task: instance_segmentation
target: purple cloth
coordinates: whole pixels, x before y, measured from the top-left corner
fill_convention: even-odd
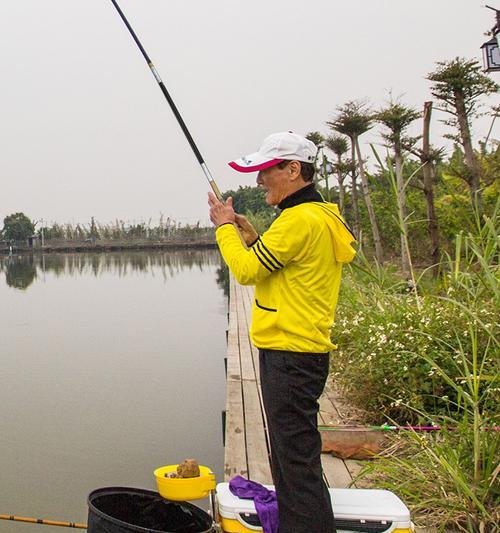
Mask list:
[[[258,483],[244,478],[240,476],[235,476],[229,483],[229,487],[232,494],[240,498],[247,499],[253,499],[257,513],[263,529],[263,533],[278,533],[279,525],[278,505],[275,491],[270,490]]]

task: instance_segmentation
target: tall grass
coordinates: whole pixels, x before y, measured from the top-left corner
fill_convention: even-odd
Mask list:
[[[493,429],[499,425],[500,351],[498,332],[499,286],[499,202],[491,217],[480,219],[476,214],[476,226],[472,232],[457,234],[454,253],[444,255],[440,265],[440,278],[435,281],[424,271],[415,277],[419,295],[418,306],[411,288],[395,272],[370,263],[362,254],[349,271],[342,291],[337,320],[332,337],[341,348],[332,357],[332,367],[337,382],[351,402],[366,409],[368,421],[380,423],[389,420],[399,423],[412,422],[440,425],[442,430],[428,434],[412,432],[395,436],[399,451],[384,454],[361,470],[360,478],[374,486],[392,489],[412,508],[414,519],[443,531],[450,528],[461,531],[489,533],[497,530],[499,521],[499,456],[500,432]]]
[[[418,336],[431,337],[435,350],[417,352],[409,345],[403,349],[418,362],[428,365],[435,380],[449,393],[435,398],[442,408],[436,411],[429,405],[422,409],[415,408],[410,398],[404,407],[414,414],[417,420],[436,423],[443,428],[440,432],[429,434],[414,433],[398,439],[407,441],[402,455],[388,455],[370,464],[359,475],[371,479],[379,486],[393,489],[412,507],[418,519],[424,518],[441,531],[450,526],[468,532],[493,532],[500,522],[498,477],[500,470],[498,462],[500,435],[494,428],[499,425],[498,403],[499,381],[498,362],[499,344],[496,334],[499,326],[486,322],[478,307],[487,303],[484,292],[484,279],[493,282],[491,265],[484,264],[482,255],[477,257],[476,268],[459,276],[457,270],[451,275],[454,292],[470,301],[448,296],[439,297],[467,319],[467,330],[460,331],[452,324],[443,324],[441,333],[432,335],[419,330]],[[490,298],[498,303],[498,279]],[[477,251],[478,240],[469,237],[469,246]]]

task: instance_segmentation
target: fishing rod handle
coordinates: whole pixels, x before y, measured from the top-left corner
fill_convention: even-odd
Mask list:
[[[4,520],[44,525],[62,527],[81,529],[87,529],[87,524],[72,522],[68,522],[36,518],[28,517],[24,517],[12,515],[0,515],[0,520]]]
[[[224,202],[222,195],[210,171],[204,161],[201,165],[202,169],[209,184],[212,189],[213,192],[219,201]]]

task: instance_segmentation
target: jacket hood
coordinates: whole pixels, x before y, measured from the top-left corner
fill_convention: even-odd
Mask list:
[[[331,234],[336,260],[341,263],[348,263],[352,261],[356,255],[356,251],[353,245],[356,241],[355,237],[341,215],[337,204],[325,202],[324,203],[312,202],[311,205],[319,206],[327,215],[326,220]]]

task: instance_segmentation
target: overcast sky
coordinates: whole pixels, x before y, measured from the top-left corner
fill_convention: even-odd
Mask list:
[[[382,105],[391,91],[405,103],[420,109],[431,96],[426,75],[435,68],[435,62],[460,56],[481,59],[480,47],[494,23],[494,12],[483,8],[484,0],[343,0],[119,0],[122,8],[159,71],[221,190],[255,183],[255,174],[239,174],[227,167],[227,161],[257,149],[263,137],[282,130],[329,132],[324,122],[332,118],[336,107],[352,99],[369,98],[375,108]],[[162,213],[184,223],[207,220],[206,193],[208,186],[199,166],[142,56],[109,0],[0,0],[0,223],[10,213],[22,211],[34,219],[63,222],[89,222],[91,215],[104,224],[118,218],[128,221],[157,220]],[[492,119],[484,119],[474,122],[475,142],[486,136]],[[446,128],[438,123],[439,113],[434,112],[433,142],[441,146]],[[379,131],[373,129],[364,142],[380,141]],[[500,138],[500,120],[494,128],[493,137]],[[499,0],[490,0],[490,5],[500,8]],[[498,97],[489,100],[488,105],[500,103]],[[491,74],[500,83],[500,73]]]

